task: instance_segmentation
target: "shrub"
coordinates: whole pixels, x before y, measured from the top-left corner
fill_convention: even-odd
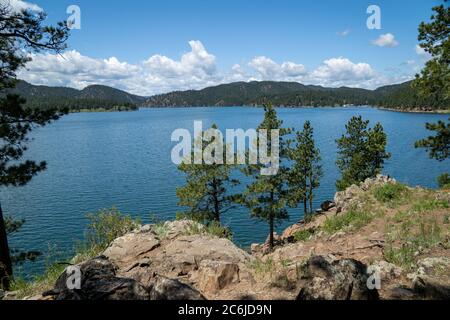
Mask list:
[[[378,187],[374,190],[374,195],[377,200],[383,203],[386,203],[396,201],[402,199],[406,194],[408,190],[406,186],[402,184],[396,183],[387,183],[382,186]]]
[[[113,207],[109,209],[103,209],[95,213],[90,213],[86,216],[89,221],[85,235],[85,240],[79,246],[77,250],[78,261],[82,255],[88,258],[92,257],[104,250],[117,238],[126,234],[137,228],[141,223],[139,219],[134,220],[134,219],[127,215],[122,214],[120,211]]]
[[[438,183],[439,187],[439,188],[444,189],[450,189],[450,177],[449,173],[445,173],[441,175],[437,178]]]

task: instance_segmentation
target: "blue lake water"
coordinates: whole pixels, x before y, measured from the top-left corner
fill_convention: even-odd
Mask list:
[[[1,189],[0,199],[5,213],[26,220],[24,227],[10,239],[10,245],[16,248],[55,252],[70,256],[76,241],[81,240],[87,222],[85,218],[86,213],[115,206],[123,212],[135,216],[140,216],[144,222],[149,222],[151,213],[161,219],[173,219],[178,210],[175,188],[184,183],[184,177],[171,162],[171,150],[175,144],[171,139],[172,130],[184,127],[192,132],[194,120],[202,120],[205,128],[216,122],[220,129],[233,128],[256,128],[263,116],[263,110],[258,108],[229,107],[225,108],[185,108],[143,109],[137,112],[121,113],[87,113],[71,114],[49,126],[35,131],[27,156],[31,159],[48,161],[48,170],[35,177],[26,187]],[[440,162],[429,159],[425,151],[414,149],[414,141],[429,135],[424,123],[447,119],[445,115],[398,113],[362,107],[357,108],[283,109],[278,109],[278,113],[285,126],[301,128],[305,120],[310,120],[315,130],[316,141],[322,153],[324,176],[315,201],[315,206],[319,206],[321,202],[333,198],[338,171],[335,166],[336,154],[335,140],[345,131],[345,124],[353,115],[361,115],[373,123],[381,122],[388,135],[388,148],[393,157],[387,162],[384,172],[407,184],[436,188],[436,176],[450,169],[450,161]],[[237,208],[222,217],[224,223],[231,227],[234,233],[234,241],[241,246],[264,241],[269,231],[266,223],[250,218],[247,209]],[[46,258],[41,258],[37,262],[19,267],[17,271],[24,274],[40,273],[45,268]],[[277,227],[279,231],[300,219],[302,215],[301,208],[291,210],[290,219]]]

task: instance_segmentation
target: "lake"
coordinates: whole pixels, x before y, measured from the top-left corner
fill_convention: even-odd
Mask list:
[[[212,108],[177,108],[143,109],[137,112],[115,113],[85,113],[71,114],[49,126],[35,131],[27,156],[31,159],[48,161],[48,170],[38,175],[25,187],[2,189],[0,197],[4,213],[27,220],[20,232],[11,237],[10,244],[13,248],[38,250],[56,255],[71,255],[75,241],[81,240],[87,221],[85,217],[86,213],[115,206],[123,212],[135,216],[140,216],[144,222],[149,222],[152,214],[162,220],[173,219],[178,210],[175,188],[184,183],[184,177],[171,162],[171,150],[176,143],[171,142],[171,132],[178,128],[186,128],[192,133],[194,120],[202,120],[205,129],[215,122],[221,130],[237,128],[256,128],[263,117],[263,109],[239,107],[216,107]],[[354,115],[361,115],[373,123],[381,122],[388,135],[388,148],[393,157],[387,162],[384,172],[409,185],[420,185],[431,188],[437,187],[436,176],[450,169],[449,161],[441,162],[430,160],[424,150],[414,148],[414,141],[429,135],[424,123],[447,119],[448,115],[400,113],[365,107],[352,108],[276,109],[285,126],[301,129],[305,120],[310,120],[314,126],[316,142],[321,151],[324,171],[324,175],[314,203],[317,208],[321,202],[334,198],[335,182],[339,175],[335,165],[336,155],[335,139],[344,133],[347,121]],[[237,208],[222,217],[224,223],[234,231],[234,241],[243,248],[254,242],[264,242],[268,233],[267,223],[250,218],[246,208]],[[35,262],[16,268],[22,274],[37,274],[45,269],[46,259],[42,258]],[[279,231],[302,218],[301,208],[290,210],[290,219],[277,227]]]

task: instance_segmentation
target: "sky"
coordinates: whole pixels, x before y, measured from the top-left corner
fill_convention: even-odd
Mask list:
[[[51,53],[33,54],[27,68],[19,73],[19,77],[34,84],[80,88],[93,84],[103,84],[145,96],[178,90],[197,89],[228,82],[263,80],[290,81],[334,87],[347,86],[373,89],[383,85],[398,83],[412,79],[430,57],[418,45],[418,24],[430,19],[432,7],[442,2],[437,0],[344,0],[259,0],[137,0],[121,1],[99,0],[31,0],[27,2],[16,0],[0,0],[10,2],[13,7],[46,11],[49,24],[68,19],[72,12],[67,13],[68,6],[77,5],[80,11],[80,29],[72,29],[67,48],[62,56]],[[367,22],[374,12],[366,13],[371,4],[380,8],[381,29],[368,29]]]

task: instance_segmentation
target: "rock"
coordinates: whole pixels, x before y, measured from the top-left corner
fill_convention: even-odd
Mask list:
[[[408,278],[412,280],[412,286],[414,291],[419,295],[425,298],[434,299],[450,299],[450,259],[446,257],[429,257],[419,260],[417,263],[417,269],[415,273],[408,275]]]
[[[403,286],[399,286],[393,288],[389,290],[389,299],[402,300],[415,300],[418,298],[417,296],[412,289]]]
[[[425,258],[420,260],[417,262],[417,266],[424,269],[422,269],[424,274],[429,274],[427,275],[434,274],[442,270],[450,270],[450,259],[446,257],[428,257],[430,258]]]
[[[396,180],[388,176],[381,175],[377,175],[377,177],[373,178],[368,178],[358,186],[357,185],[353,185],[343,191],[336,193],[334,199],[338,213],[346,210],[353,204],[357,201],[359,195],[373,188],[373,187],[388,183],[393,183],[393,184],[397,183]]]
[[[162,276],[156,276],[152,281],[149,288],[150,295],[150,300],[206,300],[198,291],[183,283],[177,280],[170,279]]]
[[[282,239],[287,239],[293,237],[295,233],[305,228],[305,224],[303,223],[297,223],[290,226],[284,230],[281,236]]]
[[[333,201],[326,201],[321,204],[321,210],[325,212],[328,211],[336,206],[335,202]]]
[[[260,244],[254,243],[252,245],[251,243],[250,250],[252,254],[255,254],[260,253],[262,249],[262,246]]]
[[[369,290],[367,284],[368,277],[367,268],[363,263],[352,259],[335,260],[329,257],[318,256],[314,256],[307,261],[303,268],[303,276],[299,283],[301,289],[296,300],[379,300],[379,295],[377,289]]]
[[[431,299],[450,300],[450,282],[448,278],[446,279],[421,275],[415,277],[413,281],[413,288],[416,293],[426,298]]]
[[[69,279],[66,271],[59,277],[55,285],[54,289],[43,294],[44,297],[51,296],[56,300],[149,300],[149,293],[147,289],[135,280],[131,279],[116,277],[115,267],[107,258],[102,256],[88,261],[78,266],[81,272],[81,284],[80,289],[69,289],[67,284]]]
[[[165,222],[164,227],[167,231],[166,232],[166,238],[170,240],[172,240],[180,236],[184,236],[188,234],[190,229],[191,231],[192,229],[199,230],[203,230],[205,226],[201,224],[190,220],[178,220],[174,221],[169,221]]]
[[[246,263],[251,260],[251,256],[247,253],[233,244],[230,240],[222,238],[215,238],[208,236],[201,236],[196,235],[192,236],[185,236],[179,237],[165,245],[164,250],[164,255],[159,257],[155,257],[154,264],[159,264],[164,268],[172,268],[174,272],[180,275],[188,274],[190,271],[197,270],[202,260],[207,260],[224,261],[234,263]]]
[[[370,266],[375,269],[380,277],[381,281],[387,281],[393,279],[399,278],[402,275],[403,269],[393,264],[383,260],[381,261],[377,261]]]
[[[103,255],[116,264],[122,270],[131,268],[149,253],[160,246],[160,242],[152,232],[138,232],[132,232],[114,240],[112,244],[104,251]]]
[[[226,287],[231,284],[239,281],[239,266],[235,263],[226,262],[220,261],[204,260],[200,263],[199,272],[199,286],[201,291],[207,293],[214,293]]]

